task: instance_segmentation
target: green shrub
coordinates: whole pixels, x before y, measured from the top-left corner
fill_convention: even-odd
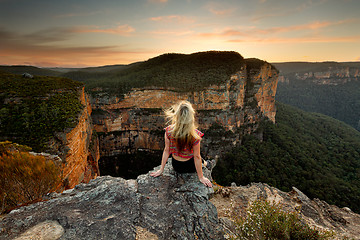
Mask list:
[[[326,239],[332,238],[335,234],[334,232],[315,229],[305,223],[297,212],[287,212],[283,210],[279,204],[272,204],[264,200],[257,200],[248,208],[245,218],[235,217],[237,225],[235,239],[291,239],[295,240],[297,239],[301,240],[305,239],[309,240]]]

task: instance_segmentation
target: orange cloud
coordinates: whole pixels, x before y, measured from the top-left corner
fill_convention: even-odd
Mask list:
[[[231,9],[225,9],[221,10],[210,8],[212,9],[209,9],[210,12],[216,15],[221,15],[219,16],[224,15],[228,15],[230,14],[235,10]]]
[[[73,32],[78,33],[101,33],[114,34],[123,35],[127,35],[135,31],[136,30],[132,27],[126,24],[124,25],[120,25],[115,28],[103,29],[98,28],[100,27],[78,27],[73,29]]]
[[[288,38],[257,38],[235,39],[229,40],[226,42],[236,43],[247,42],[268,43],[328,43],[355,42],[359,42],[360,40],[360,35],[355,35],[357,36],[337,37],[324,37],[326,36],[318,37],[310,37]]]
[[[295,31],[310,30],[312,31],[321,29],[332,26],[345,24],[357,21],[359,21],[355,19],[344,20],[335,22],[325,21],[317,21],[306,24],[297,25],[281,27],[277,27],[267,28],[263,29],[252,26],[253,27],[243,27],[238,29],[226,28],[221,32],[207,33],[200,33],[199,36],[202,37],[219,37],[242,36],[253,37],[258,36],[273,35],[279,33],[285,33]]]
[[[85,66],[94,66],[116,64],[123,64],[130,63],[146,59],[145,55],[149,57],[157,54],[152,51],[141,49],[123,49],[116,46],[107,46],[95,47],[91,46],[83,47],[44,46],[39,46],[20,44],[22,45],[16,44],[13,45],[7,45],[5,50],[4,48],[1,54],[0,64],[25,64],[45,67],[54,66],[64,66],[68,67]]]
[[[164,16],[154,17],[150,18],[151,21],[160,22],[167,22],[165,23],[172,22],[176,22],[182,24],[190,24],[195,22],[196,21],[192,18],[184,16],[176,15],[170,15],[168,16]]]
[[[37,32],[25,35],[10,31],[0,27],[0,44],[1,48],[0,57],[0,64],[27,64],[41,66],[76,66],[80,65],[85,66],[93,66],[122,63],[129,63],[141,60],[156,55],[147,49],[124,47],[112,45],[96,46],[87,46],[83,43],[75,44],[72,46],[60,44],[60,42],[71,38],[74,33],[74,29],[61,28],[44,30]]]
[[[194,31],[185,30],[183,31],[172,31],[162,30],[158,30],[160,31],[156,31],[148,32],[153,35],[157,35],[174,36],[183,36],[187,35],[194,34]]]
[[[210,2],[205,8],[210,12],[215,15],[220,16],[228,16],[232,14],[236,9],[236,8],[232,6],[227,8],[225,7],[221,4],[213,2]]]

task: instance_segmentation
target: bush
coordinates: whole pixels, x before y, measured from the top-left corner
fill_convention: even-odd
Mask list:
[[[323,231],[311,228],[310,226],[303,222],[301,218],[297,212],[287,212],[281,209],[280,204],[271,204],[267,201],[263,200],[256,200],[247,211],[246,216],[243,218],[235,217],[237,225],[236,239],[300,239],[305,239],[309,240],[322,239],[329,239],[333,237],[335,233],[328,231]]]
[[[60,171],[53,161],[45,159],[45,157],[32,155],[27,152],[15,151],[4,151],[0,157],[0,183],[1,187],[0,194],[1,213],[6,212],[19,205],[41,199],[44,195],[54,190],[58,183],[59,183]]]

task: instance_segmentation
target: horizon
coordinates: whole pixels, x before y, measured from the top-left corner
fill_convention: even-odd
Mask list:
[[[184,0],[180,1],[170,0],[143,0],[123,1],[107,0],[103,1],[85,0],[78,2],[52,2],[44,0],[27,1],[23,0],[0,0],[0,65],[21,65],[51,68],[78,68],[117,65],[125,65],[149,59],[170,52],[187,54],[205,51],[236,51],[246,58],[257,58],[272,63],[295,62],[360,62],[360,31],[359,24],[360,1],[350,0],[256,0],[252,1],[238,0]]]
[[[143,60],[126,64],[118,64],[98,65],[91,66],[77,67],[72,67],[52,66],[48,66],[50,67],[45,66],[27,65],[18,64],[12,65],[7,65],[5,64],[1,65],[0,63],[0,66],[11,67],[34,67],[48,69],[52,69],[57,68],[62,69],[74,69],[89,68],[93,68],[106,67],[122,65],[128,65],[136,63],[144,62],[151,59],[150,57],[149,59]],[[269,62],[267,63],[273,64],[292,63],[359,63],[360,65],[360,61],[346,61],[342,62],[332,61],[313,61],[315,62],[307,61],[291,61],[287,62]]]

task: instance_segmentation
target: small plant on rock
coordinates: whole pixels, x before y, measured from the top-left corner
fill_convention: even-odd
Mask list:
[[[237,226],[236,229],[236,237],[233,239],[247,239],[251,240],[266,239],[289,239],[300,240],[305,239],[310,240],[331,239],[335,234],[334,232],[315,229],[305,223],[297,212],[287,212],[283,210],[279,204],[272,204],[264,200],[256,200],[248,209],[244,218],[234,216]]]

